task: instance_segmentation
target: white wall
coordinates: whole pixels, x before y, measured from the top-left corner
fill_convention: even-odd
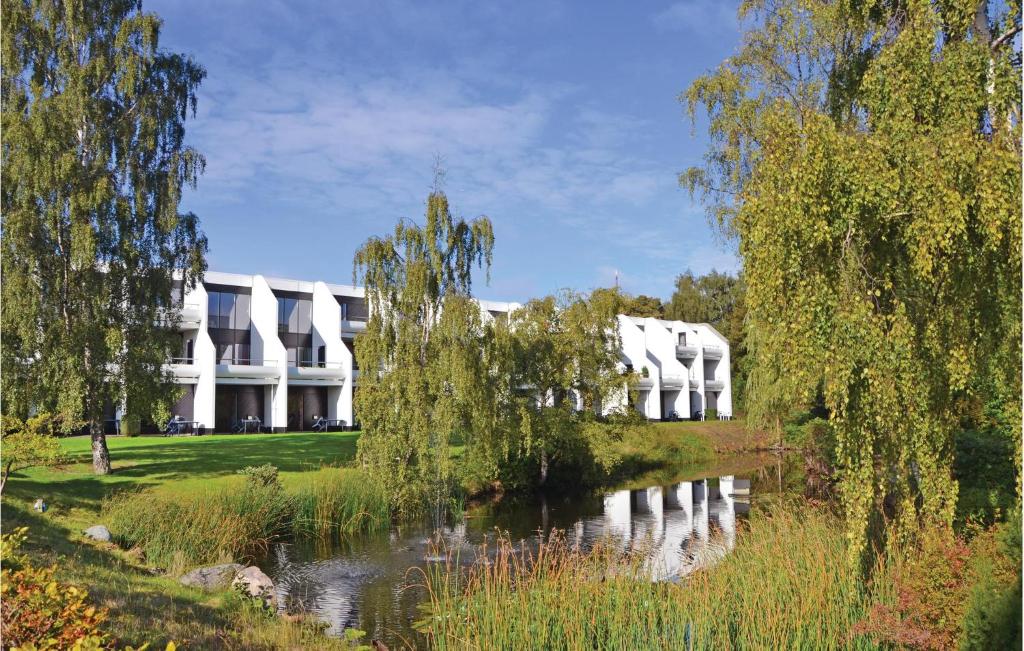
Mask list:
[[[196,385],[193,409],[193,419],[211,432],[215,423],[216,361],[216,349],[208,332],[209,308],[208,294],[205,288],[201,283],[187,293],[183,302],[198,304],[201,317],[200,328],[195,332],[194,355],[194,363],[200,371]]]
[[[251,357],[261,365],[276,366],[280,369],[280,376],[276,383],[268,385],[265,391],[264,403],[265,409],[263,421],[264,426],[279,429],[287,428],[287,387],[288,375],[286,350],[278,336],[278,306],[276,297],[265,278],[258,274],[252,279],[251,314]]]
[[[654,416],[658,418],[664,418],[671,411],[675,411],[682,417],[687,417],[690,412],[689,403],[688,370],[676,357],[676,345],[678,338],[672,323],[648,317],[645,321],[645,332],[647,349],[651,357],[655,359],[661,373],[662,377],[668,375],[681,377],[684,381],[683,388],[677,392],[662,391],[662,401],[670,400],[672,404],[662,404],[662,414]]]
[[[344,372],[344,384],[340,386],[330,386],[327,391],[328,407],[327,419],[343,419],[347,425],[351,426],[353,421],[352,401],[354,380],[352,355],[343,342],[341,336],[341,324],[340,305],[326,284],[318,281],[314,285],[312,307],[313,340],[314,350],[320,345],[325,345],[325,361],[329,364],[340,364]]]

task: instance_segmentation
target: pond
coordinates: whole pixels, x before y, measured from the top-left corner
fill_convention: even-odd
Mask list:
[[[561,530],[568,542],[586,548],[603,539],[626,550],[644,547],[653,580],[675,580],[700,567],[710,565],[732,548],[743,527],[737,525],[772,498],[799,489],[799,465],[796,460],[772,455],[743,455],[703,467],[684,468],[641,479],[624,486],[583,495],[555,497],[551,495],[498,500],[468,509],[464,517],[453,525],[434,530],[429,526],[393,528],[390,532],[360,535],[330,547],[292,543],[278,543],[260,565],[275,581],[280,609],[313,614],[326,625],[328,634],[339,635],[347,628],[359,628],[393,648],[425,648],[426,640],[414,630],[413,623],[424,615],[420,606],[427,599],[422,568],[436,560],[434,538],[439,535],[447,549],[457,553],[461,563],[472,563],[482,543],[504,533],[512,540],[534,545],[553,530]]]

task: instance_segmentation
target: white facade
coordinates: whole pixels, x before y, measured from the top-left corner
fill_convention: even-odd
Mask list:
[[[330,420],[333,427],[350,428],[358,424],[353,409],[353,396],[359,373],[354,353],[354,336],[365,329],[368,315],[363,287],[216,272],[207,272],[201,284],[186,293],[179,309],[178,327],[182,337],[182,351],[168,364],[175,382],[183,387],[183,394],[171,413],[207,431],[232,431],[243,419],[258,419],[260,429],[273,431],[308,430],[318,417]],[[508,312],[518,304],[480,300],[480,306],[485,320]]]
[[[363,287],[214,272],[207,272],[202,283],[185,294],[179,311],[182,351],[170,364],[172,376],[185,391],[171,413],[206,430],[229,431],[244,419],[258,420],[260,429],[276,431],[307,430],[317,418],[329,419],[335,427],[350,428],[358,424],[352,405],[359,372],[354,353],[355,334],[365,330],[368,314]],[[636,407],[648,419],[693,418],[713,407],[724,415],[732,415],[728,342],[710,325],[621,316],[617,318],[622,345],[621,366],[642,374]],[[479,300],[484,319],[491,319],[519,308],[519,304]],[[605,413],[626,407],[626,391],[605,408]]]
[[[732,417],[732,408],[729,342],[711,325],[618,315],[618,320],[623,368],[632,370],[640,375],[634,406],[647,418],[653,420],[665,420],[671,418],[692,419],[706,415],[709,409],[713,409],[722,417]]]

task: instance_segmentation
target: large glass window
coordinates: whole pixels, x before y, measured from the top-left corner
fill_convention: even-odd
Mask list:
[[[278,329],[280,333],[305,334],[310,334],[312,330],[311,316],[312,300],[282,297],[278,299]]]
[[[368,312],[365,299],[352,297],[354,298],[338,298],[341,310],[341,321],[364,321],[368,320]]]
[[[220,292],[210,291],[208,297],[209,327],[227,329],[248,330],[250,326],[250,296],[246,294],[237,294],[230,292]]]

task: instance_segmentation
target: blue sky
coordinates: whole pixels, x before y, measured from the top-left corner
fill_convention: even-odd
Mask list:
[[[447,170],[446,190],[458,215],[488,215],[495,225],[496,243],[491,283],[474,285],[477,296],[519,301],[568,287],[583,290],[612,285],[616,269],[625,290],[668,298],[678,272],[737,268],[733,244],[722,241],[677,182],[678,172],[700,161],[706,142],[700,124],[694,132],[676,96],[695,78],[734,52],[739,38],[733,3],[702,0],[671,2],[447,2],[442,5],[385,0],[365,2],[202,2],[195,0],[162,0],[143,3],[164,18],[163,47],[192,54],[209,72],[200,92],[198,116],[187,124],[189,141],[207,157],[207,167],[197,189],[186,194],[182,208],[198,213],[210,241],[210,269],[349,283],[352,279],[352,253],[368,236],[389,232],[399,217],[421,221],[435,157],[442,156]]]

